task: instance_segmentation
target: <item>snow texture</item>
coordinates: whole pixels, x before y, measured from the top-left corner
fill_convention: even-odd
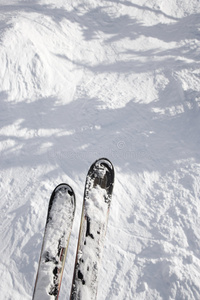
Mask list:
[[[116,171],[115,187],[110,212],[98,289],[98,300],[144,300],[200,299],[200,134],[200,0],[101,0],[1,0],[0,7],[0,147],[1,159],[0,186],[1,190],[0,209],[0,298],[6,300],[31,300],[42,242],[49,197],[55,186],[61,182],[68,182],[76,193],[77,207],[59,300],[69,299],[80,219],[85,178],[89,165],[99,157],[106,157],[112,161]]]
[[[85,206],[86,215],[96,221],[102,223],[104,222],[105,215],[107,215],[108,205],[104,200],[107,196],[105,189],[103,189],[99,186],[95,187],[97,188],[92,189],[88,196],[90,198],[86,199]]]

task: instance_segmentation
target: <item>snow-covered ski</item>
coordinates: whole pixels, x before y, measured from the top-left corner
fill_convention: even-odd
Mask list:
[[[32,300],[57,300],[58,298],[66,256],[69,241],[74,217],[75,209],[75,195],[72,189],[69,185],[62,183],[55,188],[51,196],[49,204],[47,217],[45,230],[41,252],[37,275]]]
[[[98,160],[90,167],[86,180],[83,205],[79,236],[76,258],[74,274],[71,293],[71,300],[92,300],[96,299],[98,282],[98,276],[103,247],[107,224],[109,208],[110,206],[114,180],[114,169],[112,164],[108,159],[103,158]]]

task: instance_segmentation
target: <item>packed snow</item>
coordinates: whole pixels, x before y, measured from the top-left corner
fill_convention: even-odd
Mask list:
[[[69,299],[71,287],[81,213],[85,179],[89,167],[97,158],[106,157],[111,160],[115,168],[115,184],[110,211],[99,283],[97,300],[131,300],[154,299],[159,300],[200,299],[200,133],[200,0],[101,0],[1,0],[0,7],[0,139],[1,164],[0,183],[1,190],[0,211],[0,298],[7,300],[31,300],[32,296],[42,242],[49,199],[54,187],[61,182],[69,183],[75,192],[77,201],[76,211],[59,299],[64,300]]]
[[[96,188],[91,191],[89,195],[89,199],[86,199],[85,206],[86,214],[89,218],[93,218],[96,221],[102,222],[104,223],[105,219],[104,221],[105,216],[107,216],[108,205],[104,200],[106,196],[106,191],[99,186],[96,187]]]

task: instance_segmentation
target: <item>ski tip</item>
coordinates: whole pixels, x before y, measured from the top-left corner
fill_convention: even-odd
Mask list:
[[[88,176],[91,177],[96,177],[96,174],[100,175],[104,177],[106,174],[107,178],[107,183],[111,190],[111,185],[113,189],[114,180],[115,176],[114,167],[110,160],[109,160],[106,158],[99,158],[101,159],[97,159],[91,166],[88,172]]]
[[[112,163],[109,159],[105,158],[101,158],[99,159],[98,159],[92,164],[91,169],[95,168],[93,167],[99,168],[106,167],[107,171],[108,169],[111,175],[112,174],[113,179],[114,181],[114,177],[115,173],[114,175],[115,171],[114,173],[114,167]]]
[[[99,158],[101,159],[97,159],[94,163],[93,165],[102,165],[100,164],[107,166],[110,170],[114,170],[114,167],[112,163],[109,159],[105,158]]]
[[[54,190],[55,194],[58,190],[65,189],[67,190],[69,194],[73,195],[74,193],[74,192],[70,185],[69,185],[65,183],[60,183]]]
[[[71,201],[72,201],[74,205],[74,209],[75,211],[76,203],[76,199],[74,191],[71,186],[65,183],[60,183],[60,184],[56,186],[56,187],[53,191],[51,196],[49,205],[51,206],[51,204],[55,196],[58,192],[62,190],[71,197]]]

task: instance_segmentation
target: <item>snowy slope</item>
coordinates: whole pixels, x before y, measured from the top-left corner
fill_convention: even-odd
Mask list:
[[[98,300],[133,299],[200,299],[200,141],[200,2],[196,0],[139,0],[36,0],[1,0],[0,7],[0,141],[1,161],[0,184],[1,189],[0,210],[0,295],[3,300],[31,300],[37,269],[49,198],[54,187],[61,182],[68,182],[76,192],[77,209],[59,300],[69,299],[85,179],[89,167],[98,157],[106,157],[113,162],[116,172],[116,178],[104,251],[104,258],[100,276]]]

